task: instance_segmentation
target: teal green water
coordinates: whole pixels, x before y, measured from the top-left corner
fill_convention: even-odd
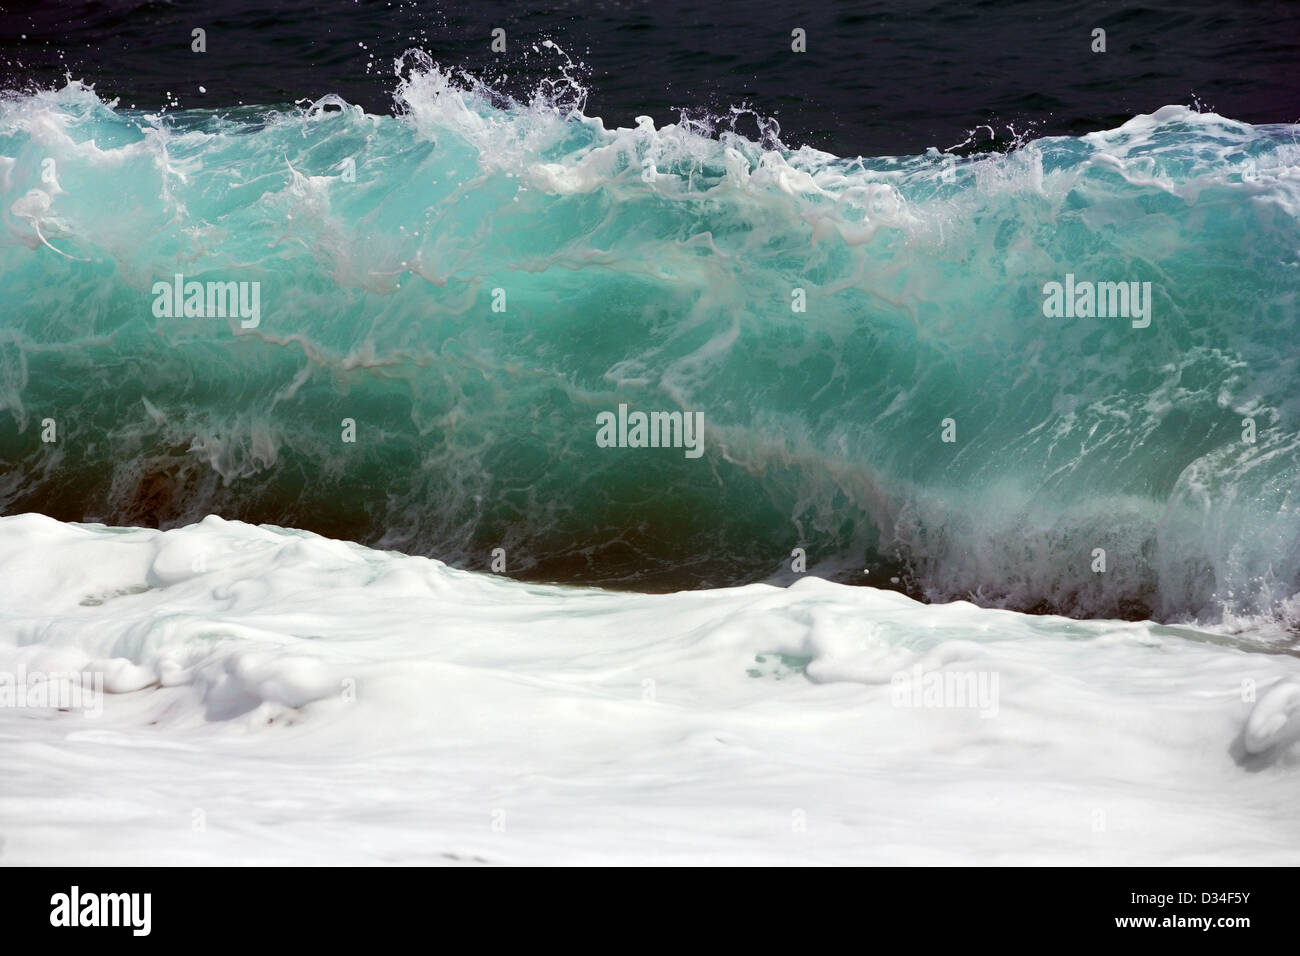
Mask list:
[[[0,109],[0,406],[0,506],[70,519],[170,526],[209,514],[296,527],[485,568],[502,547],[510,574],[653,589],[788,578],[793,547],[821,574],[1016,608],[1173,619],[1266,611],[1285,615],[1300,584],[1297,297],[1300,280],[1300,154],[1296,126],[1254,127],[1172,106],[1105,134],[1033,141],[1004,156],[846,159],[684,126],[614,130],[554,103],[511,104],[427,66],[407,73],[396,116],[371,116],[331,98],[301,112],[178,113],[159,118],[107,106],[82,87],[8,98]],[[705,452],[695,460],[674,448],[598,448],[595,417],[622,404],[634,410],[702,412]],[[1047,318],[1042,289],[1071,275],[1080,281],[1152,283],[1148,328],[1122,317]],[[155,315],[153,285],[180,273],[189,281],[259,283],[260,319]],[[57,442],[42,442],[44,419],[55,420]],[[355,420],[356,442],[343,441],[343,419]]]

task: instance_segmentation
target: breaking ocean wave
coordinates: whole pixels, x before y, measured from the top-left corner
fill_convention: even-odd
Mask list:
[[[1213,624],[1292,620],[1300,576],[1297,290],[1300,286],[1300,147],[1295,126],[1255,126],[1173,105],[1106,132],[1025,141],[1006,154],[845,158],[783,144],[773,123],[751,140],[720,119],[611,129],[583,112],[582,87],[567,79],[522,102],[411,54],[402,65],[394,116],[370,115],[333,95],[300,110],[241,109],[148,114],[103,101],[85,85],[7,96],[0,105],[0,508],[69,520],[175,528],[212,515],[315,532],[485,570],[499,548],[513,577],[651,591],[791,581],[794,548],[823,577],[1023,611]],[[626,407],[701,416],[702,453],[597,444],[598,417]],[[1072,289],[1092,282],[1145,288],[1144,317],[1077,308]],[[254,289],[221,316],[188,307],[187,283]],[[1050,283],[1071,289],[1068,314],[1050,314]]]

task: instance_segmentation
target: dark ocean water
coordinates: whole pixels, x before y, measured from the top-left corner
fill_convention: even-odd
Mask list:
[[[56,3],[5,3],[0,9],[0,74],[6,87],[59,83],[66,72],[94,83],[101,94],[144,109],[279,104],[336,93],[374,113],[389,110],[393,90],[392,61],[410,47],[424,49],[439,63],[491,78],[508,77],[502,88],[522,92],[555,75],[558,57],[531,48],[549,38],[584,67],[588,114],[625,127],[644,114],[663,124],[685,111],[721,113],[740,105],[777,120],[787,145],[808,144],[841,155],[908,154],[965,143],[975,129],[978,146],[1007,142],[1019,134],[1075,134],[1106,128],[1169,103],[1194,104],[1251,124],[1300,120],[1300,4],[1292,2],[994,2],[752,2],[704,3],[591,0],[449,3],[366,0],[188,3],[76,0]],[[807,30],[807,53],[791,53],[791,30]],[[207,53],[191,52],[191,30],[207,30]],[[1090,52],[1094,28],[1107,31],[1107,53]],[[507,53],[491,52],[491,32],[506,30]],[[757,122],[746,116],[737,128],[757,134]]]

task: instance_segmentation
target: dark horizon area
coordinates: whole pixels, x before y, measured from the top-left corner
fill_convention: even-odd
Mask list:
[[[549,38],[576,62],[589,94],[585,112],[612,126],[631,126],[639,114],[674,123],[682,110],[724,116],[733,105],[777,121],[787,146],[811,145],[840,155],[915,154],[932,147],[967,150],[1003,147],[1021,135],[1076,135],[1107,128],[1170,103],[1192,104],[1250,124],[1300,121],[1300,95],[1292,75],[1300,56],[1300,3],[974,2],[745,3],[710,8],[674,0],[649,3],[600,0],[456,4],[369,0],[319,3],[285,0],[271,7],[248,0],[208,3],[119,0],[80,0],[61,4],[0,3],[0,82],[8,89],[59,86],[68,73],[124,106],[151,110],[282,105],[335,93],[375,114],[392,111],[393,61],[409,48],[421,48],[443,65],[463,69],[518,96],[559,75],[564,58],[538,45]],[[205,29],[207,53],[191,51],[191,30]],[[791,30],[805,29],[807,52],[791,51]],[[506,30],[506,53],[491,52],[492,30]],[[1092,53],[1092,30],[1106,30],[1106,53]],[[758,134],[753,114],[737,120],[740,132]]]

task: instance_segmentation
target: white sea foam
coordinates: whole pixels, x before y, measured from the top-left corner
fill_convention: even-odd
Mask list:
[[[1287,654],[1261,653],[1211,633],[1156,625],[1029,616],[960,603],[924,606],[895,593],[804,579],[786,589],[763,585],[658,596],[530,585],[305,534],[217,520],[166,532],[103,528],[24,515],[0,519],[0,671],[87,671],[106,675],[102,717],[35,708],[0,708],[0,762],[6,768],[0,822],[3,863],[851,862],[864,863],[1300,863],[1294,716],[1300,661]],[[966,681],[996,702],[943,699],[942,689]],[[907,685],[927,674],[940,697]]]

